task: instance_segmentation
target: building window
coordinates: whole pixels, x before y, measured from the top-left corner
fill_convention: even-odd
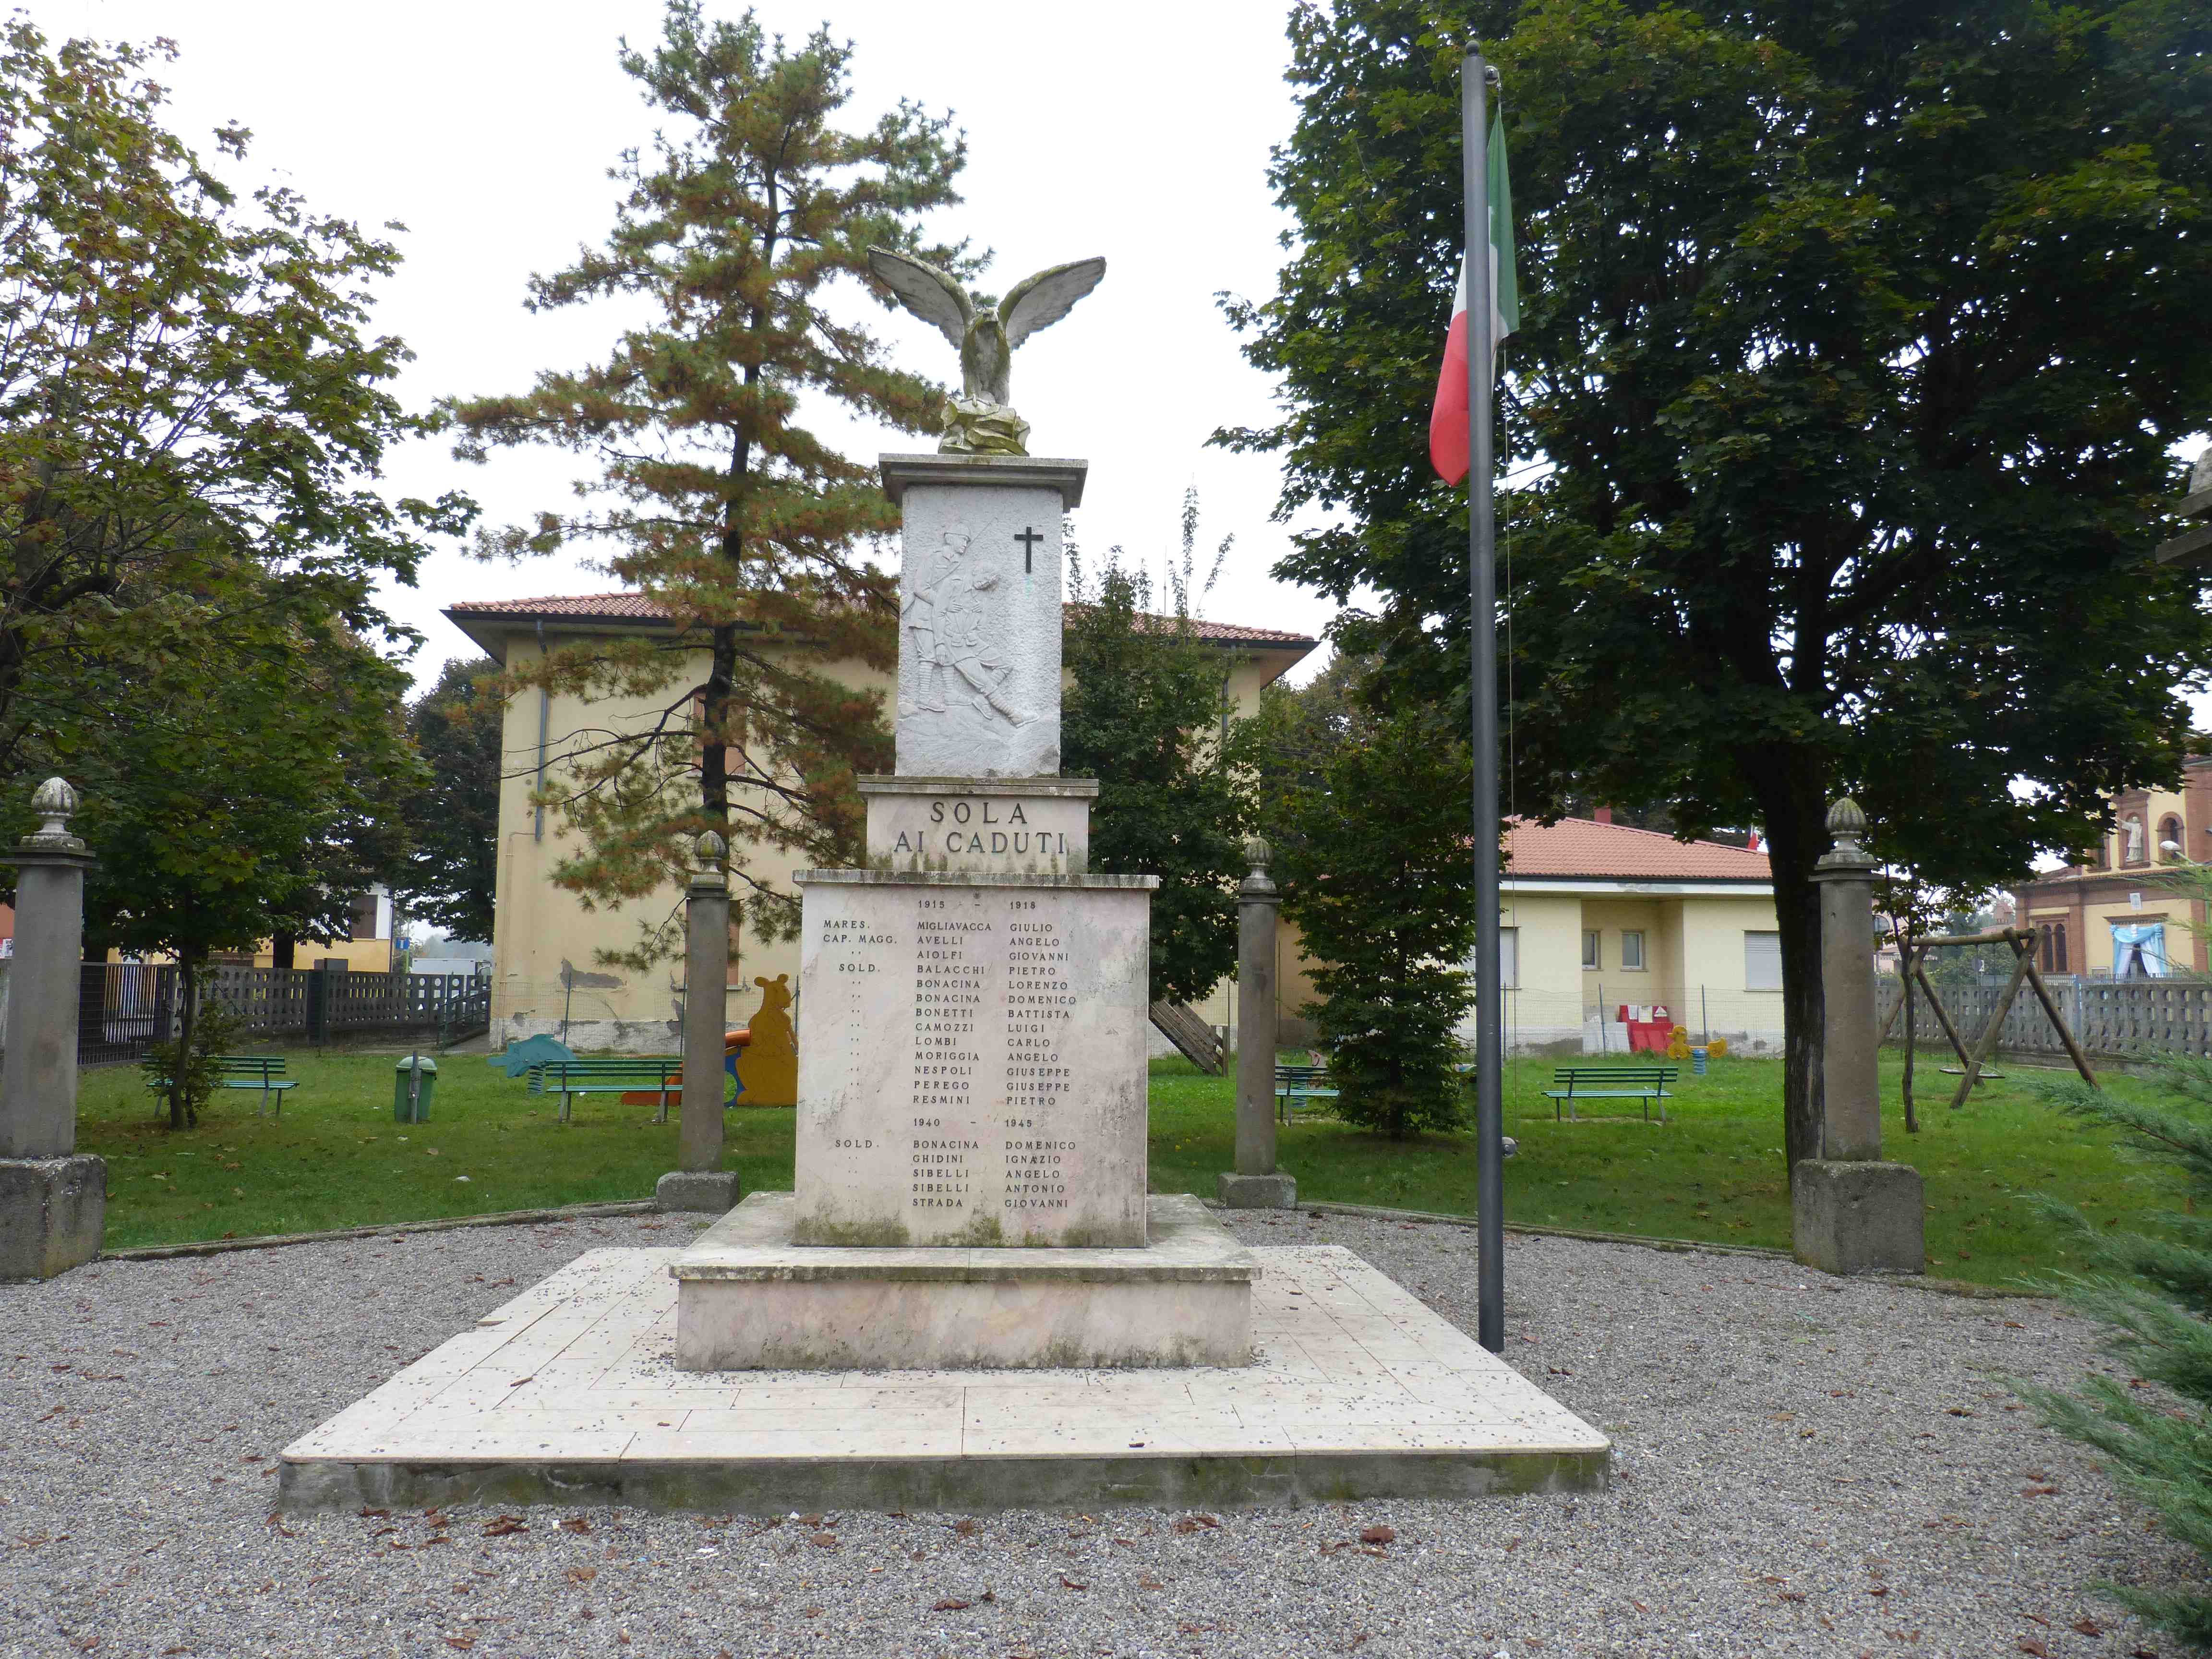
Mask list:
[[[1500,947],[1501,988],[1507,990],[1518,989],[1518,927],[1504,926],[1499,929]],[[1470,956],[1464,966],[1471,979],[1478,978],[1476,959]]]
[[[357,897],[351,902],[349,939],[356,940],[374,939],[377,936],[379,900],[372,894]]]
[[[1779,991],[1782,988],[1782,968],[1778,932],[1747,932],[1744,935],[1746,989],[1755,991]]]
[[[2067,928],[2063,921],[2040,925],[2040,967],[2045,974],[2065,974],[2069,972]]]
[[[1623,971],[1641,971],[1645,969],[1644,931],[1623,929],[1621,933],[1620,965]]]
[[[2110,923],[2113,941],[2113,979],[2118,980],[2165,978],[2172,972],[2166,956],[2165,927],[2163,923],[2123,924],[2116,921]]]
[[[1601,967],[1601,932],[1595,929],[1584,929],[1582,933],[1582,965],[1584,970],[1596,970]]]
[[[2179,862],[2185,857],[2185,844],[2182,823],[2179,817],[2169,815],[2160,820],[2156,861],[2163,863]]]

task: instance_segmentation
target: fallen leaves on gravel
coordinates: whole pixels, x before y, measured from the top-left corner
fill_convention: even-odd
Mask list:
[[[1386,1545],[1395,1542],[1396,1535],[1393,1528],[1386,1524],[1378,1523],[1364,1528],[1359,1535],[1361,1542],[1370,1545]]]
[[[557,1524],[561,1530],[578,1534],[587,1534],[591,1530],[588,1520],[582,1516],[563,1517]]]
[[[488,1537],[501,1537],[526,1532],[530,1528],[519,1516],[503,1515],[497,1516],[483,1528],[483,1535]]]
[[[2094,1637],[2103,1633],[2103,1627],[2091,1618],[2085,1616],[2075,1620],[2070,1627],[2077,1632],[2087,1637]]]
[[[973,1605],[971,1601],[954,1597],[947,1597],[939,1600],[933,1605],[931,1611],[935,1612],[957,1611],[968,1609]]]
[[[1087,1583],[1074,1580],[1063,1573],[1060,1577],[1060,1582],[1062,1588],[1073,1591],[1085,1591],[1090,1588]]]
[[[587,1565],[571,1567],[568,1572],[568,1578],[578,1583],[588,1583],[597,1577],[597,1568]]]
[[[825,1531],[814,1534],[810,1540],[811,1543],[817,1548],[834,1549],[838,1547],[838,1540],[834,1534]]]
[[[2020,1638],[2016,1645],[2019,1651],[2033,1656],[2036,1656],[2036,1659],[2051,1659],[2051,1651],[2047,1645],[2039,1638],[2031,1637]]]
[[[2025,1498],[2029,1498],[2055,1495],[2059,1492],[2059,1488],[2053,1485],[2044,1484],[2033,1486],[2023,1488],[2020,1495]]]
[[[1179,1534],[1192,1534],[1203,1528],[1211,1529],[1218,1528],[1220,1523],[1215,1516],[1204,1514],[1194,1514],[1179,1519],[1174,1523],[1173,1530]]]
[[[475,1638],[462,1636],[451,1636],[441,1638],[448,1647],[466,1651],[475,1646]]]

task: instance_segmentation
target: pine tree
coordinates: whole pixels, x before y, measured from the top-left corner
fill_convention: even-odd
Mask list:
[[[1452,1128],[1462,1121],[1456,1029],[1472,1005],[1471,979],[1459,966],[1473,952],[1476,917],[1466,826],[1472,769],[1465,737],[1426,710],[1401,710],[1382,717],[1364,716],[1323,755],[1315,773],[1279,772],[1262,823],[1279,839],[1275,869],[1285,888],[1285,915],[1301,928],[1320,1001],[1314,1013],[1318,1041],[1328,1054],[1340,1116],[1403,1140],[1420,1130]]]
[[[2148,1215],[2152,1231],[2108,1231],[2094,1226],[2077,1209],[2045,1200],[2039,1207],[2072,1235],[2088,1262],[2088,1272],[2060,1275],[2061,1289],[2077,1306],[2114,1329],[2107,1345],[2134,1375],[2180,1398],[2180,1409],[2106,1375],[2088,1376],[2080,1396],[2017,1383],[2018,1391],[2042,1409],[2047,1425],[2100,1450],[2114,1480],[2159,1513],[2162,1530],[2212,1562],[2212,1059],[2176,1055],[2163,1060],[2155,1075],[2160,1099],[2148,1101],[2093,1089],[2073,1077],[2044,1085],[2045,1097],[2069,1114],[2116,1132],[2127,1155],[2178,1171],[2186,1182],[2191,1211]],[[2212,1649],[2212,1594],[2203,1590],[2153,1590],[2107,1583],[2100,1587],[2138,1616],[2192,1646]]]
[[[627,325],[605,361],[580,371],[543,373],[531,392],[451,404],[465,434],[455,453],[478,460],[495,447],[549,442],[593,459],[600,470],[576,509],[482,538],[483,553],[516,557],[585,543],[610,548],[603,568],[665,607],[673,632],[558,650],[509,674],[510,688],[653,700],[658,718],[579,746],[551,794],[584,846],[556,869],[556,879],[594,902],[638,899],[680,878],[692,837],[705,829],[827,864],[857,862],[861,819],[853,775],[886,768],[890,747],[877,692],[851,690],[826,670],[840,659],[888,672],[896,654],[890,585],[865,551],[897,522],[869,466],[838,453],[799,421],[803,397],[831,400],[864,419],[918,433],[933,427],[942,389],[891,366],[878,339],[829,304],[837,277],[866,283],[867,247],[885,246],[965,275],[977,265],[962,246],[925,244],[916,218],[951,203],[966,149],[949,122],[906,101],[859,132],[834,124],[849,98],[850,47],[818,29],[796,51],[764,34],[754,15],[709,23],[695,0],[670,0],[661,40],[649,52],[623,46],[621,63],[666,122],[649,150],[627,152],[614,173],[628,188],[606,244],[530,287],[533,311],[619,301]],[[796,899],[735,857],[732,890],[758,930],[774,936],[796,927]],[[657,957],[674,946],[648,927],[635,957]]]

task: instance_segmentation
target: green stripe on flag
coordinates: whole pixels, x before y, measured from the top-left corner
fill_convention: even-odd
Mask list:
[[[1491,237],[1494,255],[1494,308],[1502,323],[1502,336],[1518,331],[1519,307],[1513,232],[1513,221],[1504,133],[1501,114],[1494,118],[1487,146],[1487,191]]]

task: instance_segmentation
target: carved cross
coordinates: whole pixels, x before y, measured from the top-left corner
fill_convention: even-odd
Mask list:
[[[1035,545],[1046,538],[1031,526],[1025,526],[1024,531],[1014,536],[1013,539],[1024,545],[1024,573],[1030,574],[1033,570],[1032,562]]]

